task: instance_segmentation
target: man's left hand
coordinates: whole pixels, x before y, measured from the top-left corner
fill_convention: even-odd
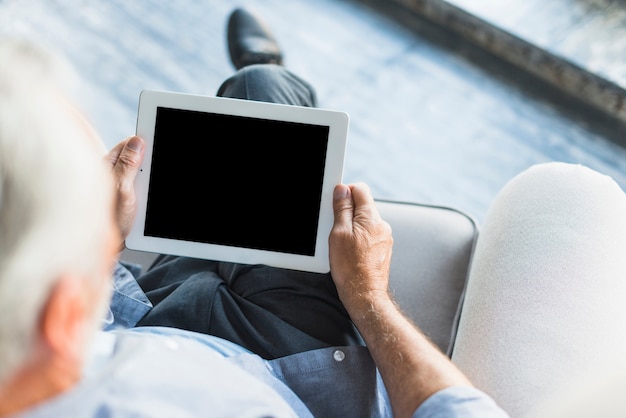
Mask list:
[[[121,236],[123,241],[127,237],[134,221],[136,210],[136,199],[134,185],[134,181],[144,157],[144,142],[142,138],[136,136],[132,136],[122,141],[109,151],[105,158],[107,163],[111,166],[113,175],[114,185],[116,192],[116,217]]]

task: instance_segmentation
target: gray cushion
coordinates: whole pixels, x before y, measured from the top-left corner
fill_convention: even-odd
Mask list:
[[[451,208],[378,200],[377,205],[382,217],[392,226],[394,241],[390,279],[390,288],[399,306],[441,350],[449,355],[452,349],[458,320],[458,315],[468,274],[470,262],[478,232],[477,223],[469,216]]]

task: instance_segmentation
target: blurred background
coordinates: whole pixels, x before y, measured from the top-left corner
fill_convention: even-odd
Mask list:
[[[623,1],[552,0],[548,2],[511,0],[385,0],[238,0],[142,0],[0,0],[0,33],[30,38],[65,54],[85,81],[86,111],[109,147],[134,132],[138,95],[145,88],[214,95],[222,81],[233,73],[226,48],[225,27],[229,12],[241,5],[259,13],[273,30],[285,53],[285,65],[317,87],[320,107],[343,110],[351,116],[344,182],[366,181],[377,198],[451,206],[482,221],[495,195],[506,182],[532,164],[560,161],[583,164],[613,177],[624,188],[626,181],[623,92],[626,15]]]

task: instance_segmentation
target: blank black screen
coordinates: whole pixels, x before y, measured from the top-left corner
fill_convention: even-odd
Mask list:
[[[157,112],[145,228],[144,233],[149,236],[306,255],[314,255],[323,177],[328,141],[329,128],[325,126],[277,121],[158,107]]]

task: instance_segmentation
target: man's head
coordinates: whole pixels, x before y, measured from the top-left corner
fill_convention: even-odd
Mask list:
[[[66,356],[68,361],[80,363],[91,332],[96,329],[109,296],[108,291],[111,263],[119,242],[116,229],[113,225],[113,193],[110,176],[102,160],[103,148],[90,126],[71,103],[67,92],[69,71],[58,58],[28,43],[0,38],[0,173],[0,391],[21,373],[45,357]]]

